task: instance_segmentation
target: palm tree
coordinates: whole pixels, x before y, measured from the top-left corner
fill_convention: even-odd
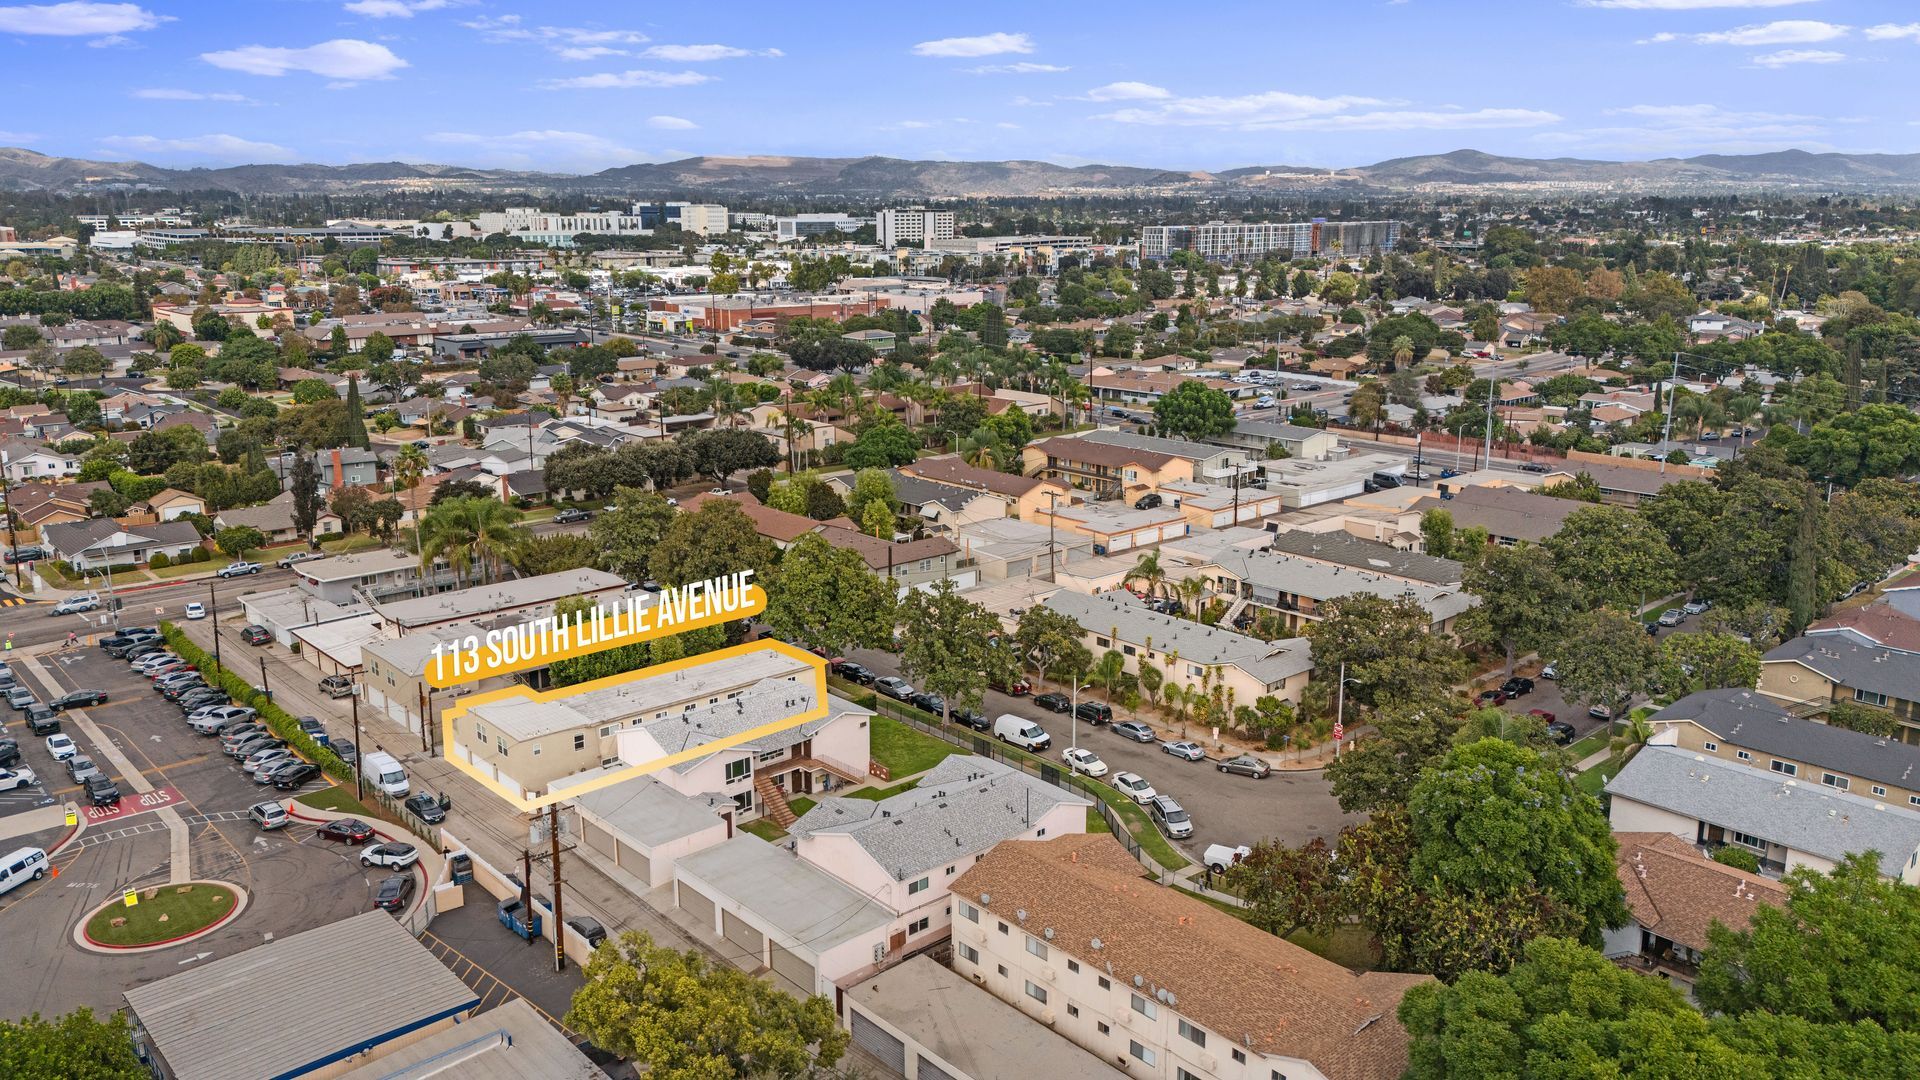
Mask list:
[[[410,444],[400,450],[393,462],[394,483],[399,490],[413,492],[421,482],[429,465],[425,452],[418,447]],[[420,513],[416,509],[412,510],[417,552],[423,550],[421,543]]]
[[[1644,716],[1630,716],[1621,723],[1621,729],[1619,734],[1610,740],[1609,748],[1623,766],[1632,759],[1641,747],[1645,745],[1652,735],[1652,728]]]
[[[1197,605],[1206,592],[1206,584],[1204,580],[1198,577],[1191,576],[1181,580],[1176,587],[1181,599],[1183,611],[1188,609],[1188,605],[1193,605],[1194,616],[1197,620],[1201,613]]]
[[[577,389],[570,375],[561,374],[553,377],[550,381],[550,388],[558,404],[560,416],[564,417],[569,414],[569,407]]]
[[[1102,655],[1092,671],[1092,679],[1103,686],[1109,705],[1112,704],[1115,685],[1125,672],[1125,657],[1117,650],[1109,650]]]
[[[463,576],[466,567],[478,563],[483,583],[492,581],[507,554],[520,540],[522,531],[516,527],[521,515],[519,511],[492,498],[455,498],[430,508],[426,517],[422,568],[430,566],[433,559],[445,554]]]
[[[1392,340],[1390,347],[1391,357],[1397,368],[1406,364],[1411,361],[1415,353],[1415,344],[1409,335],[1399,335]]]
[[[810,434],[814,426],[805,419],[794,416],[789,409],[784,418],[783,428],[787,444],[787,456],[790,473],[795,470],[794,444],[796,439]]]
[[[1137,580],[1146,582],[1148,596],[1158,596],[1161,587],[1166,579],[1166,575],[1160,564],[1158,550],[1141,555],[1135,567],[1123,578],[1122,585],[1127,587]]]

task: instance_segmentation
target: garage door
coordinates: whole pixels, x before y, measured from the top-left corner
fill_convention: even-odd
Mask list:
[[[816,977],[813,965],[774,942],[770,948],[771,966],[774,972],[792,985],[791,989],[804,997],[816,993]]]
[[[917,1057],[917,1067],[915,1080],[958,1080],[925,1057]]]
[[[650,863],[647,857],[637,850],[622,843],[617,843],[617,857],[619,865],[622,869],[643,881],[650,881]]]
[[[711,928],[714,917],[714,906],[712,900],[706,897],[687,883],[681,882],[678,887],[678,906],[698,919],[702,928]]]
[[[589,849],[611,858],[615,856],[615,843],[611,836],[602,828],[581,818],[582,835]]]
[[[876,1057],[896,1075],[904,1075],[905,1055],[904,1043],[876,1025],[856,1009],[851,1012],[851,1033],[853,1042]]]
[[[763,954],[764,946],[764,939],[763,935],[731,911],[722,911],[722,932],[726,939],[750,955],[757,957]]]

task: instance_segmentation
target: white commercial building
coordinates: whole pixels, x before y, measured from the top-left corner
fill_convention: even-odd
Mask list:
[[[776,238],[784,243],[829,233],[851,234],[870,223],[870,219],[858,218],[839,213],[809,213],[774,218]]]
[[[936,241],[953,239],[955,235],[955,215],[952,211],[930,210],[923,207],[879,210],[876,219],[877,244],[883,249],[911,246],[929,247]]]

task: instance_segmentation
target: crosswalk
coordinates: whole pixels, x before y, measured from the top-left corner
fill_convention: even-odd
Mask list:
[[[111,841],[164,830],[168,827],[164,822],[150,820],[140,824],[103,832],[90,832],[83,835],[77,845],[82,849]],[[203,824],[248,820],[249,810],[227,810],[208,814],[182,815],[183,824],[191,827]]]

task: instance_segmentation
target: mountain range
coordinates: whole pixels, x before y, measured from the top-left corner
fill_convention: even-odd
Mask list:
[[[1879,190],[1920,186],[1920,155],[1813,153],[1801,150],[1632,161],[1517,158],[1464,150],[1337,169],[1291,165],[1256,166],[1213,172],[1107,165],[1066,166],[1040,161],[918,161],[884,157],[707,156],[623,166],[589,174],[514,171],[400,162],[346,164],[263,164],[178,170],[139,162],[112,162],[48,156],[22,148],[0,148],[0,189],[66,192],[135,186],[173,190],[228,190],[247,195],[372,193],[402,189],[529,193],[784,195],[866,199],[1047,196],[1052,195],[1321,191],[1374,196],[1421,190],[1526,186],[1624,186],[1642,190],[1719,188]]]

